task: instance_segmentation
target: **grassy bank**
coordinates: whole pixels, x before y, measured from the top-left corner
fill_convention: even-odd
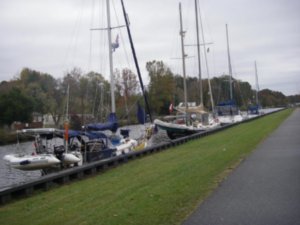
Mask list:
[[[2,207],[0,209],[0,218],[1,224],[96,224],[114,225],[135,224],[151,225],[158,224],[179,224],[194,208],[200,202],[208,195],[238,162],[251,152],[255,146],[270,134],[283,120],[289,116],[292,110],[285,110],[257,120],[234,127],[222,132],[197,140],[191,141],[181,146],[128,163],[97,176],[44,192]]]

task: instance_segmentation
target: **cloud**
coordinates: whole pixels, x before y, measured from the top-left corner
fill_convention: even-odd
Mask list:
[[[33,69],[48,73],[56,77],[61,77],[66,70],[70,70],[74,66],[81,67],[83,71],[98,70],[107,75],[107,56],[103,55],[107,50],[106,36],[105,32],[96,31],[91,34],[89,28],[106,26],[105,1],[69,0],[60,1],[56,0],[46,0],[42,1],[30,0],[25,1],[17,0],[1,0],[0,5],[0,70],[1,80],[9,80],[24,67],[29,67]],[[257,61],[261,87],[282,91],[286,94],[299,94],[300,52],[299,40],[300,36],[300,2],[296,0],[267,0],[263,1],[233,0],[222,1],[216,0],[199,0],[206,42],[214,42],[209,47],[208,59],[210,76],[219,76],[228,71],[225,26],[228,22],[232,63],[235,77],[239,79],[244,79],[254,85],[254,61]],[[180,57],[179,17],[178,6],[178,1],[170,0],[158,0],[146,1],[126,0],[125,5],[129,16],[133,38],[144,79],[148,81],[147,73],[145,69],[146,62],[152,60],[163,60],[176,73],[181,73],[181,62],[170,58]],[[185,40],[185,44],[196,43],[194,17],[194,0],[182,0],[184,28],[187,32]],[[133,65],[129,46],[126,46],[127,57],[120,48],[115,55],[115,67]],[[111,1],[112,25],[124,24],[119,1]],[[198,76],[196,57],[187,60],[187,71],[190,76]],[[113,30],[113,36],[121,32],[125,43],[128,43],[126,30]],[[187,55],[196,56],[196,48],[186,47]],[[203,78],[207,77],[205,66],[202,53]]]

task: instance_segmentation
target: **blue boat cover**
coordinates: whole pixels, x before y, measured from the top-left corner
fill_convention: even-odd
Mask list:
[[[109,118],[108,116],[108,121],[104,123],[96,123],[88,124],[85,126],[87,130],[100,131],[109,130],[113,132],[116,132],[118,128],[118,124],[116,114],[114,113],[110,113]]]
[[[229,100],[227,101],[221,102],[218,104],[216,105],[219,106],[235,106],[236,104],[237,103],[233,100]]]
[[[92,131],[85,131],[87,132],[82,132],[82,135],[84,135],[88,137],[90,139],[99,139],[101,138],[106,139],[108,138],[104,133]]]
[[[140,124],[144,124],[146,120],[146,115],[144,110],[139,103],[138,101],[137,106],[137,117],[138,121]]]
[[[262,108],[258,105],[250,105],[249,107],[248,105],[248,110],[250,113],[251,114],[259,114],[259,109]]]

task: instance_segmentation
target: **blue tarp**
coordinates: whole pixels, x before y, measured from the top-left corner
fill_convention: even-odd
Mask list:
[[[229,100],[227,101],[221,102],[218,104],[216,105],[219,106],[235,106],[236,104],[237,103],[233,100]]]
[[[259,112],[260,106],[258,105],[252,105],[248,106],[248,112],[251,114],[259,114]]]
[[[137,117],[138,121],[140,124],[144,124],[146,121],[146,115],[144,110],[140,105],[138,101],[137,106]]]
[[[109,130],[113,132],[116,132],[118,128],[118,124],[117,120],[116,115],[115,113],[112,113],[109,115],[108,122],[102,123],[96,123],[88,124],[85,126],[87,130],[100,131]]]
[[[103,133],[99,132],[95,132],[91,131],[89,132],[85,131],[87,132],[82,132],[82,135],[84,135],[88,137],[90,139],[101,139],[99,138],[107,139],[107,136]]]

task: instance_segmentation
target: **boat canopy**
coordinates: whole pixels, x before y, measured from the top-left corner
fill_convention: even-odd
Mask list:
[[[31,136],[38,137],[38,136],[44,139],[52,139],[56,130],[55,128],[33,128],[31,129],[26,129],[18,130],[17,133],[19,135],[26,135]]]
[[[36,135],[51,134],[53,134],[54,133],[56,129],[54,128],[33,128],[31,129],[26,129],[18,130],[17,133],[20,134]]]

